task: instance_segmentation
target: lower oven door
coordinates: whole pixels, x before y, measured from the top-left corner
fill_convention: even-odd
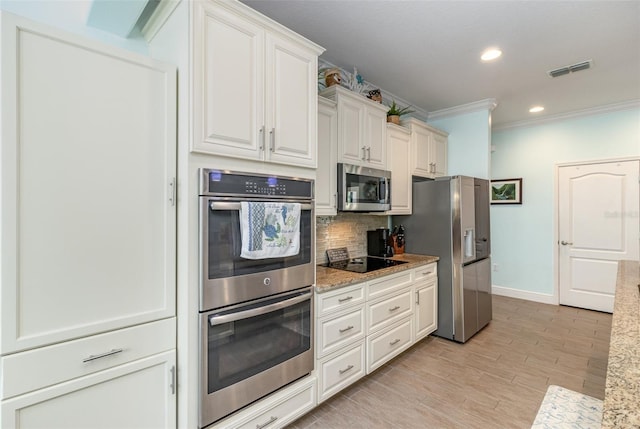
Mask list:
[[[292,293],[288,293],[233,308],[202,313],[200,317],[201,347],[200,379],[201,383],[199,427],[204,427],[228,415],[258,399],[311,372],[314,364],[312,335],[313,327],[313,288],[305,288]]]

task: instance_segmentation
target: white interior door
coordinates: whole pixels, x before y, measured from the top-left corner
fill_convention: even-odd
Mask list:
[[[613,311],[617,266],[618,260],[639,260],[639,160],[559,167],[558,241],[559,251],[559,296],[561,304],[608,312]]]

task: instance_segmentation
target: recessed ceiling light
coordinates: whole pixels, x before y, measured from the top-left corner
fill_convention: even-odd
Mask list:
[[[481,58],[484,61],[489,61],[494,60],[498,58],[502,55],[502,51],[496,48],[491,48],[486,50],[482,53]]]
[[[530,114],[531,113],[538,113],[543,111],[544,109],[544,107],[542,106],[535,106],[529,109]]]

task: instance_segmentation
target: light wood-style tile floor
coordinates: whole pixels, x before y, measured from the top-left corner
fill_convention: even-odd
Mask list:
[[[548,386],[554,384],[601,399],[604,395],[605,381],[611,322],[610,314],[569,307],[549,305],[499,296],[493,296],[493,321],[464,345],[430,336],[376,371],[323,403],[318,407],[289,426],[290,429],[350,428],[530,428]]]

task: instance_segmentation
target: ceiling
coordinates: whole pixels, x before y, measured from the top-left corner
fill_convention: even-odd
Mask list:
[[[242,0],[249,6],[324,47],[327,51],[319,58],[350,71],[355,67],[366,81],[428,112],[451,108],[493,98],[498,104],[492,115],[493,126],[498,128],[527,122],[535,118],[549,118],[596,108],[635,105],[640,99],[640,1],[485,1],[299,0]],[[555,78],[549,77],[546,71],[592,59],[593,68]],[[502,50],[503,56],[492,62],[484,63],[479,59],[483,49],[496,46]],[[533,115],[527,110],[534,105],[544,105],[545,111]]]

